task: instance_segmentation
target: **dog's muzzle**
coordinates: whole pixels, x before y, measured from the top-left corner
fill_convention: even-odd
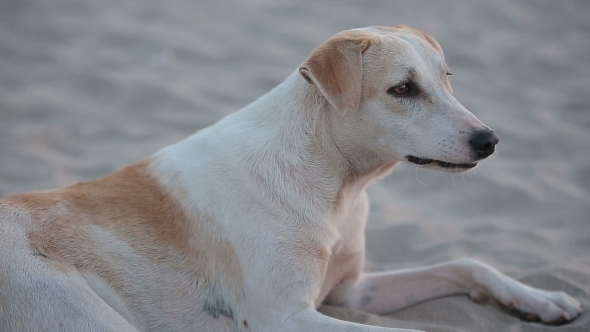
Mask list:
[[[494,153],[496,144],[499,142],[499,136],[489,129],[485,129],[476,131],[472,134],[469,141],[469,145],[474,155],[474,160],[480,160],[486,158]],[[421,166],[433,164],[446,169],[469,169],[477,166],[477,162],[467,163],[453,163],[409,155],[404,158],[409,162]]]

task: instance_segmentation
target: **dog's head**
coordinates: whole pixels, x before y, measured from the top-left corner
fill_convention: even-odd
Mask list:
[[[299,70],[307,82],[316,86],[332,108],[336,110],[330,118],[336,144],[345,157],[360,168],[371,168],[373,164],[388,163],[403,160],[422,167],[454,172],[459,172],[475,167],[478,161],[492,154],[499,139],[497,135],[460,104],[452,95],[452,88],[448,77],[450,73],[439,44],[431,37],[415,29],[405,26],[394,27],[373,27],[343,32],[333,37],[315,49]]]

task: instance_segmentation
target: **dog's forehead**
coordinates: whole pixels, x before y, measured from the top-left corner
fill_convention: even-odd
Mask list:
[[[439,45],[433,38],[418,30],[407,26],[392,27],[380,26],[365,27],[367,28],[354,29],[354,30],[363,32],[385,41],[389,41],[395,43],[395,40],[402,40],[415,47],[423,48],[438,53],[443,53]]]
[[[376,64],[380,67],[385,64],[392,69],[402,67],[410,69],[418,68],[427,69],[435,73],[439,73],[447,67],[442,51],[437,43],[434,45],[417,32],[406,28],[382,27],[367,27],[369,28],[356,29],[374,37],[374,41],[365,52],[365,56],[371,59],[371,63]],[[381,68],[377,70],[382,70],[385,68]]]

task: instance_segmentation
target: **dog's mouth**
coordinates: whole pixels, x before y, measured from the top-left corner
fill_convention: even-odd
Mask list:
[[[411,156],[406,156],[406,160],[414,164],[422,166],[426,165],[433,164],[446,169],[469,169],[477,166],[477,162],[469,163],[463,163],[459,164],[430,159],[422,158],[409,155]]]

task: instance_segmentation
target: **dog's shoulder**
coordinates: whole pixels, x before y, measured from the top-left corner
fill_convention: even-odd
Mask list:
[[[150,171],[148,159],[128,167],[108,176],[89,182],[83,182],[67,187],[8,196],[0,200],[1,218],[24,223],[28,231],[29,241],[41,251],[57,251],[61,256],[67,251],[75,252],[78,246],[89,246],[96,243],[101,234],[118,238],[134,247],[143,248],[148,243],[174,247],[182,251],[188,242],[187,230],[190,223],[179,204],[167,193]]]

